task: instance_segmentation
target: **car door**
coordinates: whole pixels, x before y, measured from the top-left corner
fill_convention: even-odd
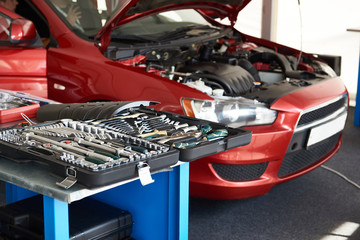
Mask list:
[[[47,70],[46,66],[47,56],[46,51],[36,30],[34,24],[30,21],[0,6],[0,89],[4,89],[23,92],[46,98],[47,98]]]

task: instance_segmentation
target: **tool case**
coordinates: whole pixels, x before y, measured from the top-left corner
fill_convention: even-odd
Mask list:
[[[69,230],[70,240],[126,240],[131,239],[132,228],[133,222],[131,212],[117,208],[90,198],[85,199],[69,204]],[[5,240],[9,239],[24,240],[40,240],[44,239],[43,202],[41,194],[33,197],[0,207],[0,238]]]
[[[5,123],[14,121],[19,120],[23,118],[21,114],[25,114],[29,117],[35,117],[37,111],[40,106],[39,103],[24,99],[16,97],[12,95],[5,92],[0,91],[0,123]]]
[[[49,171],[66,179],[56,184],[67,189],[77,182],[82,184],[89,188],[98,187],[128,179],[138,177],[143,185],[153,182],[151,172],[165,170],[180,161],[190,162],[203,157],[248,144],[251,139],[251,131],[239,128],[230,128],[221,124],[163,111],[157,111],[148,106],[157,103],[146,101],[139,101],[135,102],[103,102],[68,104],[48,104],[40,107],[37,112],[37,118],[39,123],[23,127],[9,128],[0,130],[0,155],[22,163],[29,160],[40,162],[49,166]]]
[[[37,111],[41,105],[52,103],[57,103],[54,101],[50,100],[39,97],[33,96],[22,92],[18,92],[14,91],[1,89],[0,92],[0,124],[2,124],[19,120],[22,120],[25,115],[29,118],[32,118],[36,116]]]

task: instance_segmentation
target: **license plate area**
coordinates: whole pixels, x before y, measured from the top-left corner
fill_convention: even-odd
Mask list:
[[[309,147],[330,137],[343,130],[345,125],[347,114],[346,112],[339,117],[323,124],[319,126],[315,127],[310,130],[310,132],[306,146],[307,147]]]

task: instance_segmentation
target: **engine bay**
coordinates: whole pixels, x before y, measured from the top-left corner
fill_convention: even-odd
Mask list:
[[[330,77],[335,77],[336,73],[323,61],[312,55],[306,54],[284,47],[282,49],[266,47],[244,40],[236,34],[231,34],[231,37],[227,36],[216,39],[188,44],[169,45],[163,44],[152,48],[149,44],[147,47],[125,48],[111,45],[104,54],[108,58],[129,66],[133,66],[194,88],[213,97],[225,96],[230,97],[243,97],[256,100],[270,105],[278,98],[297,90],[314,84]]]

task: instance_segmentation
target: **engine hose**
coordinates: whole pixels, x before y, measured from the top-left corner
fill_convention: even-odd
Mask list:
[[[234,92],[232,88],[229,84],[219,77],[215,75],[209,74],[200,73],[196,73],[191,76],[194,76],[200,78],[206,78],[210,80],[212,80],[217,83],[220,84],[225,91],[226,93],[230,94],[234,94]]]
[[[186,83],[190,81],[194,81],[199,80],[199,78],[192,75],[191,75],[184,77],[182,81],[182,83]]]
[[[205,85],[209,86],[213,89],[223,89],[223,88],[220,84],[213,81],[207,80],[203,80],[205,79],[201,80],[205,83]]]
[[[209,61],[210,57],[212,53],[213,48],[208,46],[203,46],[200,52],[200,59],[203,61]]]
[[[249,72],[254,78],[255,82],[261,82],[261,80],[257,70],[252,64],[251,62],[245,59],[239,59],[238,61],[238,65],[240,66]]]
[[[161,70],[165,70],[165,67],[161,65],[151,63],[149,64],[148,64],[146,68],[146,72],[147,72],[151,69],[149,68],[156,68]]]

